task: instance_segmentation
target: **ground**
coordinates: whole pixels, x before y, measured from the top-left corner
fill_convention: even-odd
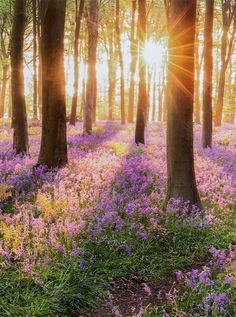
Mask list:
[[[130,125],[122,127],[116,122],[98,122],[93,135],[81,136],[81,124],[68,128],[68,143],[69,165],[59,170],[48,170],[44,167],[35,168],[40,144],[40,127],[32,122],[29,127],[30,139],[30,156],[25,157],[15,156],[12,150],[12,132],[8,124],[2,123],[0,131],[1,148],[0,159],[0,209],[0,263],[1,267],[0,298],[0,316],[146,316],[235,316],[236,310],[234,303],[236,298],[234,274],[236,232],[235,227],[235,127],[230,125],[215,129],[213,149],[202,150],[200,125],[195,127],[195,165],[198,188],[204,205],[204,212],[193,209],[190,213],[186,202],[173,201],[165,213],[162,208],[166,192],[166,163],[165,124],[149,124],[146,133],[146,146],[136,147],[134,143],[134,127]]]

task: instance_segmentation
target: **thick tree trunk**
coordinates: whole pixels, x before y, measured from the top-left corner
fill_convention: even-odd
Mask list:
[[[3,118],[4,116],[5,108],[5,104],[6,90],[8,78],[8,71],[9,67],[8,64],[4,64],[2,68],[2,82],[0,94],[0,118]]]
[[[213,62],[213,29],[214,7],[214,0],[206,0],[205,24],[204,29],[204,71],[203,94],[203,115],[202,138],[202,144],[203,148],[212,147],[212,84]]]
[[[12,35],[11,40],[11,75],[12,97],[12,104],[13,110],[12,124],[14,132],[13,135],[13,147],[17,154],[24,153],[28,153],[28,142],[27,119],[26,108],[24,92],[24,83],[23,64],[24,56],[23,58],[24,50],[24,38],[26,15],[26,0],[15,0],[14,14]]]
[[[125,124],[125,99],[124,92],[125,94],[124,87],[124,66],[122,50],[121,45],[120,23],[120,1],[118,0],[116,0],[116,29],[117,47],[117,51],[119,59],[120,69],[120,105],[121,119],[121,123],[122,125]]]
[[[196,35],[195,54],[195,90],[195,95],[194,93],[195,98],[194,111],[195,123],[199,124],[201,123],[200,114],[200,77],[201,67],[201,63],[199,60],[199,36],[200,30],[199,25],[199,21],[200,9],[198,5],[197,21],[196,28]]]
[[[50,168],[59,167],[65,165],[67,161],[66,124],[65,88],[64,57],[64,32],[65,18],[66,0],[45,0],[43,4],[42,35],[42,57],[43,97],[42,120],[42,135],[40,152],[38,164],[46,165]]]
[[[84,133],[90,134],[92,131],[93,112],[94,104],[95,85],[96,75],[96,53],[97,49],[98,29],[98,0],[90,0],[89,18],[87,23],[88,27],[88,70],[86,90],[86,100],[84,110]]]
[[[36,0],[32,0],[32,4],[33,20],[33,118],[36,119],[38,118],[38,91],[37,72],[37,9]]]
[[[200,207],[201,205],[199,195],[196,186],[194,167],[193,144],[193,105],[194,83],[194,52],[195,30],[196,8],[196,0],[172,0],[169,9],[169,52],[168,75],[168,101],[167,124],[167,160],[168,182],[168,189],[166,203],[167,205],[171,198],[182,199]]]
[[[8,96],[8,118],[11,119],[12,119],[12,92],[11,85],[11,81],[9,81]]]
[[[139,76],[138,97],[138,101],[137,114],[135,134],[135,142],[137,145],[141,143],[141,145],[145,143],[144,135],[145,125],[145,120],[147,104],[146,80],[146,69],[143,54],[142,54],[145,43],[146,35],[146,0],[138,0],[138,10],[139,14],[138,21],[138,37],[139,53],[138,51],[139,57]]]
[[[134,117],[134,97],[135,81],[134,79],[137,61],[137,47],[135,39],[135,24],[136,4],[136,0],[132,0],[132,8],[131,27],[131,38],[130,42],[131,50],[131,59],[132,57],[130,68],[130,83],[129,92],[128,111],[128,121],[129,123],[133,123]]]
[[[42,18],[42,2],[41,0],[37,0],[38,6],[38,14],[37,25],[38,43],[38,107],[40,118],[42,117],[42,36],[41,32]]]
[[[79,65],[78,61],[79,57],[79,51],[78,46],[80,33],[81,23],[83,13],[84,5],[84,0],[80,0],[79,12],[78,9],[77,0],[76,0],[76,4],[75,23],[75,27],[74,48],[74,91],[72,101],[71,111],[70,120],[70,124],[75,126],[76,122],[77,105],[78,101],[78,96],[79,76]]]

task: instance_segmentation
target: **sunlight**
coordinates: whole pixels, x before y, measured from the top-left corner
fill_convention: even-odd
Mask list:
[[[163,59],[164,53],[164,47],[162,43],[161,42],[157,42],[152,39],[149,39],[145,44],[144,50],[143,54],[144,58],[146,64],[153,64],[160,65]]]

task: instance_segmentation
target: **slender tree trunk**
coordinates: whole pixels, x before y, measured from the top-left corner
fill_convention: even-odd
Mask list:
[[[97,109],[97,82],[96,67],[95,69],[94,84],[93,102],[92,115],[92,117],[93,125],[96,126]]]
[[[42,23],[42,7],[43,3],[41,0],[37,0],[38,8],[37,30],[38,38],[38,107],[40,118],[42,117],[42,33],[41,27]]]
[[[75,126],[76,122],[77,105],[78,101],[78,96],[79,76],[79,65],[78,61],[79,57],[79,51],[78,47],[79,41],[80,32],[82,16],[83,14],[84,4],[84,0],[80,0],[79,12],[78,9],[78,1],[76,0],[76,4],[75,23],[75,27],[74,48],[74,91],[72,101],[71,111],[70,120],[70,124]]]
[[[168,183],[168,189],[166,201],[166,206],[171,198],[182,199],[200,207],[201,205],[199,196],[196,185],[194,167],[193,144],[193,105],[194,83],[194,51],[195,31],[196,9],[196,0],[172,0],[169,9],[169,52],[168,75],[168,96],[167,129],[167,161]]]
[[[206,0],[205,26],[204,27],[204,66],[203,99],[203,115],[202,138],[202,142],[203,148],[212,147],[212,84],[213,62],[213,29],[214,7],[214,0]]]
[[[108,73],[109,78],[109,82],[108,101],[108,118],[109,120],[113,120],[113,110],[115,95],[116,75],[116,60],[114,48],[114,33],[112,30],[109,34],[108,40],[109,44],[109,52],[108,69],[109,75]]]
[[[33,118],[36,119],[38,118],[38,95],[38,91],[37,72],[37,9],[36,0],[32,0],[33,21]]]
[[[120,1],[118,0],[116,0],[116,27],[117,47],[117,51],[119,59],[120,69],[120,103],[121,119],[121,123],[122,125],[125,124],[125,105],[124,86],[124,66],[122,50],[121,45],[120,23]]]
[[[138,38],[139,52],[138,50],[139,58],[139,79],[138,96],[137,119],[136,119],[135,142],[137,145],[141,143],[141,145],[145,143],[144,135],[145,125],[145,119],[147,104],[146,80],[146,69],[143,54],[142,54],[145,43],[146,35],[146,0],[138,0],[138,11],[139,15],[138,20]]]
[[[43,6],[42,33],[42,73],[43,97],[42,120],[42,134],[41,145],[38,164],[46,165],[50,168],[64,166],[67,162],[66,122],[65,88],[64,55],[64,30],[65,20],[66,0],[44,0]]]
[[[5,105],[6,90],[8,77],[8,71],[9,67],[8,64],[3,64],[2,71],[2,83],[0,95],[0,118],[2,118],[4,117]]]
[[[151,81],[152,75],[151,70],[148,66],[147,73],[148,73],[147,76],[147,103],[146,110],[145,119],[147,123],[149,120],[150,103],[150,95],[151,85]]]
[[[88,74],[87,78],[86,97],[86,101],[84,109],[84,132],[89,134],[92,132],[92,128],[94,101],[94,97],[96,86],[95,88],[96,78],[96,53],[97,49],[98,29],[98,0],[90,0],[90,4],[88,24]]]
[[[156,84],[156,68],[154,71],[153,86],[153,99],[152,114],[152,122],[156,121],[155,120],[156,112],[156,87],[157,89]]]
[[[12,119],[12,92],[11,85],[11,81],[9,81],[8,96],[8,118],[11,119]]]
[[[28,142],[27,119],[26,108],[24,92],[24,83],[23,64],[24,56],[23,58],[24,50],[24,38],[26,15],[26,0],[15,0],[14,14],[13,23],[13,27],[11,41],[11,75],[12,97],[13,116],[12,121],[13,131],[14,129],[13,138],[13,147],[17,154],[24,153],[28,153]]]
[[[158,93],[158,121],[161,122],[162,120],[163,107],[162,100],[162,95],[161,82],[159,82]]]
[[[130,68],[130,83],[129,92],[128,111],[128,121],[129,123],[133,123],[134,117],[134,96],[135,82],[134,78],[136,69],[137,59],[137,45],[135,39],[135,23],[136,5],[137,1],[136,0],[132,0],[132,8],[131,27],[131,38],[130,42],[131,48],[131,59],[132,57]]]

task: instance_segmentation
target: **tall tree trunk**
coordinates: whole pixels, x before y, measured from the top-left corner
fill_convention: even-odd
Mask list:
[[[13,147],[17,154],[24,153],[28,153],[28,142],[27,119],[26,108],[24,92],[24,79],[23,66],[24,56],[23,58],[24,50],[24,38],[26,15],[26,0],[15,0],[14,14],[13,23],[13,27],[11,41],[11,75],[12,97],[12,104],[13,110],[12,124],[14,132],[13,135]]]
[[[117,51],[119,59],[120,69],[120,105],[121,119],[121,123],[122,125],[125,124],[125,105],[124,86],[124,66],[122,50],[121,45],[120,23],[120,1],[118,0],[116,0],[116,29],[117,47]]]
[[[11,119],[12,119],[12,92],[11,85],[11,81],[9,81],[8,96],[8,118]]]
[[[137,1],[136,0],[132,0],[132,7],[131,26],[131,38],[130,42],[131,54],[131,58],[132,58],[130,66],[130,83],[129,92],[128,111],[128,121],[129,123],[133,123],[134,117],[134,97],[135,81],[134,79],[137,61],[137,45],[135,39],[135,23],[136,5]]]
[[[153,100],[152,105],[153,103],[152,108],[152,122],[156,121],[155,120],[156,112],[156,89],[157,91],[156,87],[157,89],[156,84],[157,84],[156,81],[156,68],[154,71],[153,86]]]
[[[135,142],[137,145],[141,143],[141,145],[145,143],[144,135],[145,125],[145,119],[147,104],[146,80],[146,69],[143,54],[142,54],[145,43],[146,35],[146,0],[138,0],[138,14],[139,12],[138,21],[138,43],[139,47],[138,51],[139,57],[139,76],[138,97],[138,101],[137,114],[135,134]]]
[[[213,29],[214,7],[214,0],[206,0],[205,24],[204,29],[204,66],[203,99],[203,115],[202,138],[202,142],[203,148],[212,147],[212,84],[213,62]]]
[[[150,97],[151,83],[152,73],[150,67],[147,67],[147,101],[146,110],[145,119],[147,123],[149,120],[150,103]]]
[[[78,0],[75,0],[76,2],[75,24],[74,47],[74,89],[72,101],[71,111],[70,120],[70,124],[75,126],[76,122],[77,105],[78,101],[78,95],[79,75],[79,65],[78,61],[79,57],[79,51],[78,46],[80,33],[81,23],[83,13],[84,5],[84,0],[80,0],[79,12],[78,9]]]
[[[108,65],[109,86],[108,97],[108,118],[109,120],[113,120],[113,114],[114,108],[113,110],[115,95],[116,75],[116,60],[114,48],[114,34],[113,30],[109,33],[108,40],[109,47],[108,50],[109,54]]]
[[[162,94],[161,81],[159,82],[158,93],[158,121],[161,122],[162,120],[163,107],[162,100]]]
[[[0,94],[0,118],[2,118],[4,117],[5,105],[6,90],[8,77],[8,71],[9,67],[8,64],[3,64],[2,71],[2,82]]]
[[[42,117],[42,32],[41,28],[42,24],[42,7],[43,3],[41,0],[37,0],[38,14],[37,25],[38,43],[38,107],[40,118]]]
[[[168,75],[168,101],[167,124],[167,158],[168,188],[166,202],[167,205],[171,198],[182,199],[200,207],[201,205],[199,196],[196,185],[194,167],[193,144],[193,105],[194,83],[194,51],[195,31],[196,9],[196,0],[172,0],[169,9],[169,52]]]
[[[36,119],[38,118],[38,113],[37,109],[38,105],[38,91],[37,72],[37,9],[36,0],[32,0],[32,4],[33,20],[33,118]]]
[[[98,0],[90,0],[89,16],[88,21],[88,72],[86,90],[86,101],[84,109],[84,132],[89,134],[92,132],[92,128],[94,101],[94,97],[96,86],[95,88],[96,78],[96,53],[97,49],[98,31]]]
[[[196,28],[196,35],[195,54],[195,95],[194,93],[195,98],[194,111],[195,123],[199,124],[201,123],[200,116],[200,79],[201,67],[201,63],[199,60],[199,43],[200,29],[199,25],[200,7],[199,9],[200,2],[198,2]]]
[[[43,97],[42,120],[42,135],[40,152],[38,162],[38,164],[46,165],[50,168],[64,166],[67,162],[66,120],[65,89],[64,54],[64,30],[65,20],[66,0],[44,0],[43,4],[42,33],[42,73]]]
[[[233,49],[235,43],[236,25],[236,5],[235,1],[229,0],[222,0],[222,10],[223,26],[223,30],[221,46],[221,66],[219,83],[218,87],[218,91],[216,107],[215,112],[215,121],[214,119],[215,126],[221,126],[223,110],[224,97],[225,87],[225,77],[228,64],[230,59],[232,55]],[[232,24],[233,26],[231,36],[228,42],[228,34]]]

